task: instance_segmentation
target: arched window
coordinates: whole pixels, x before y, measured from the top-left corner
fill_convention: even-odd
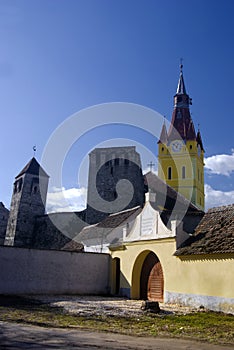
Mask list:
[[[170,167],[168,167],[168,180],[171,180],[172,178],[172,168]]]
[[[185,179],[186,175],[186,170],[185,166],[182,166],[182,179]]]

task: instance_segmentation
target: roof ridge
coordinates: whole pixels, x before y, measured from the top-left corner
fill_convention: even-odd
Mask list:
[[[127,209],[114,213],[111,214],[106,217],[108,217],[112,216],[111,217],[125,213],[137,210],[138,209],[142,206],[139,205],[137,206],[136,206],[132,208]]]
[[[220,212],[226,210],[231,210],[233,208],[234,210],[234,202],[233,204],[223,205],[224,206],[213,207],[208,209],[207,214],[216,212]]]

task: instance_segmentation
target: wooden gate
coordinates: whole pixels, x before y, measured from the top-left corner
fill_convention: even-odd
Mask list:
[[[163,302],[164,288],[164,283],[163,272],[161,264],[157,256],[152,252],[150,252],[145,259],[144,263],[143,264],[141,272],[140,285],[140,298],[144,300],[156,301]]]
[[[151,271],[149,276],[147,290],[147,294],[148,300],[152,301],[156,301],[163,302],[164,286],[164,282],[163,273],[161,265],[162,264],[158,261],[153,267]]]

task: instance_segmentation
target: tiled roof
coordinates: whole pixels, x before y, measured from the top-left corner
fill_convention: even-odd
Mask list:
[[[80,252],[84,251],[84,247],[82,243],[78,242],[74,241],[76,240],[72,240],[66,244],[65,245],[61,250],[75,252]]]
[[[81,232],[76,236],[76,240],[81,241],[88,239],[95,239],[99,237],[103,237],[102,238],[105,242],[105,237],[115,228],[121,226],[125,221],[134,219],[141,211],[143,209],[139,206],[134,208],[122,211],[122,212],[112,214],[107,217],[102,221],[100,223],[83,228]]]
[[[22,175],[26,173],[28,173],[34,175],[38,175],[46,177],[50,177],[47,174],[34,157],[26,164],[26,165],[16,177],[16,179]]]
[[[148,186],[148,189],[156,194],[156,204],[159,210],[172,211],[176,205],[178,211],[184,212],[184,210],[191,212],[202,212],[187,199],[159,178],[158,176],[151,172],[149,172],[144,175]]]
[[[199,130],[197,133],[196,140],[197,142],[200,146],[203,151],[204,151],[203,143],[202,140],[201,135]]]
[[[195,232],[175,253],[176,256],[187,255],[213,254],[226,253],[234,253],[234,204],[231,205],[218,207],[210,209],[208,211],[203,218],[196,228]]]
[[[177,107],[173,110],[171,124],[168,133],[168,140],[172,141],[178,139],[178,134],[184,140],[196,140],[196,136],[194,126],[191,117],[190,113],[189,108],[181,108]]]
[[[165,123],[164,123],[161,131],[160,138],[158,142],[159,143],[165,143],[163,144],[167,143],[168,138],[167,131]]]
[[[0,210],[5,212],[9,212],[9,210],[4,206],[3,202],[0,202]]]

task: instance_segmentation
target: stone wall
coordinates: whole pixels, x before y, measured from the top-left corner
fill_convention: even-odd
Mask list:
[[[5,241],[5,245],[24,247],[31,247],[36,216],[45,214],[45,205],[48,183],[48,177],[41,177],[40,180],[38,175],[27,173],[25,173],[16,180],[14,184],[9,217],[6,233]]]
[[[80,212],[55,213],[39,216],[36,220],[36,224],[34,228],[33,238],[31,246],[32,248],[43,249],[60,249],[62,248],[75,237],[78,232],[86,225],[85,221],[85,211]]]
[[[9,215],[9,211],[4,205],[1,201],[0,203],[0,245],[3,245],[4,243],[6,231],[7,224]]]
[[[109,272],[110,256],[107,254],[83,253],[69,252],[49,250],[42,250],[11,247],[0,247],[0,280],[0,294],[103,294],[108,294],[109,290]]]

